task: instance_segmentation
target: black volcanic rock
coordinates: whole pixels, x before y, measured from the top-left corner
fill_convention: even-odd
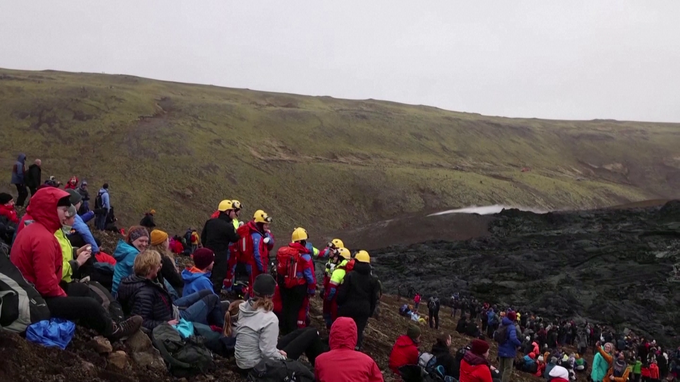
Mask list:
[[[522,309],[528,309],[548,317],[581,318],[645,332],[663,342],[676,344],[680,339],[680,280],[673,281],[673,265],[680,262],[680,201],[671,201],[661,208],[603,210],[539,214],[505,209],[489,224],[490,235],[465,241],[453,242],[431,242],[372,251],[374,270],[381,279],[387,293],[395,293],[399,285],[402,291],[411,286],[426,296],[436,291],[442,298],[456,292],[469,293],[484,301],[498,302]]]

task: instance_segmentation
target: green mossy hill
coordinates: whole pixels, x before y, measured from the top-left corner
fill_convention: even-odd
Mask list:
[[[246,205],[246,216],[261,207],[274,216],[276,229],[287,231],[298,225],[325,232],[391,217],[406,212],[498,203],[546,208],[590,208],[648,199],[673,197],[680,183],[680,124],[603,121],[561,121],[491,117],[373,100],[356,101],[167,82],[120,75],[0,70],[0,168],[9,170],[18,152],[43,159],[44,176],[54,175],[64,181],[74,173],[90,182],[94,193],[103,182],[108,182],[122,225],[136,223],[146,209],[155,208],[159,225],[169,230],[183,230],[189,225],[199,226],[222,198],[237,198]],[[10,189],[6,181],[0,188]]]

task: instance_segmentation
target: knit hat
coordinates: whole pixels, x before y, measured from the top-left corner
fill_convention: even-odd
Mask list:
[[[516,314],[516,313],[517,312],[511,311],[507,313],[507,317],[513,322],[515,322],[517,317]]]
[[[128,244],[133,242],[141,237],[149,237],[149,234],[146,228],[141,226],[132,226],[128,231],[127,240]]]
[[[67,189],[69,190],[65,190],[69,193],[69,198],[71,205],[76,205],[82,201],[82,196],[76,191],[72,189]]]
[[[12,195],[11,195],[7,193],[0,193],[0,205],[3,205],[8,203],[13,199]]]
[[[472,341],[471,352],[474,354],[481,356],[485,354],[489,349],[489,345],[486,341],[478,339],[476,339]]]
[[[418,326],[410,325],[407,330],[407,336],[413,340],[414,342],[417,341],[421,334],[421,330]]]
[[[155,246],[160,245],[165,242],[168,238],[168,234],[165,232],[157,229],[153,229],[155,230],[151,231],[150,238],[151,245]]]
[[[273,296],[275,292],[276,282],[273,277],[269,274],[261,274],[256,277],[253,284],[253,291],[256,296]]]
[[[566,368],[565,368],[561,366],[557,365],[552,368],[552,369],[549,374],[550,377],[556,378],[560,378],[564,379],[568,381],[569,379],[569,373]]]
[[[194,262],[195,267],[202,270],[208,267],[214,261],[215,255],[213,251],[207,248],[198,248],[194,253],[192,257]],[[153,231],[152,234],[153,237]]]

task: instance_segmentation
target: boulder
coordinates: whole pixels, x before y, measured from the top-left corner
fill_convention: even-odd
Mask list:
[[[115,351],[109,355],[108,359],[109,365],[111,365],[115,368],[121,370],[125,370],[128,366],[128,358],[127,354],[123,351]]]
[[[125,343],[130,350],[132,354],[139,352],[143,352],[149,349],[153,348],[152,342],[147,334],[140,330],[133,334],[132,336],[128,337]]]
[[[112,346],[109,340],[102,336],[96,336],[91,340],[89,344],[97,353],[102,354],[107,354],[112,352],[113,350]]]
[[[143,367],[147,367],[161,371],[166,370],[166,365],[158,350],[154,348],[153,348],[140,352],[132,352],[132,358],[138,365]]]

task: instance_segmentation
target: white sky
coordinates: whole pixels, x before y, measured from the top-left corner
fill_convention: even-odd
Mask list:
[[[358,99],[373,98],[493,115],[570,119],[604,118],[680,122],[680,1],[629,0],[441,1],[356,0],[264,1],[136,1],[0,0],[0,67],[19,69],[122,73],[159,79],[263,90]]]

